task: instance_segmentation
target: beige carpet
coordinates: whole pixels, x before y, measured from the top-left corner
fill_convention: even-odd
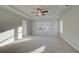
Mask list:
[[[77,51],[69,45],[63,40],[56,36],[28,36],[27,38],[19,40],[9,44],[5,45],[1,47],[0,48],[0,52],[11,53],[77,53]]]

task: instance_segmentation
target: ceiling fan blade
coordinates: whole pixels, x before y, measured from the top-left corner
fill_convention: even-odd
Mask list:
[[[46,16],[44,15],[46,14],[42,13],[43,16]]]
[[[49,11],[44,11],[41,13],[47,13]]]

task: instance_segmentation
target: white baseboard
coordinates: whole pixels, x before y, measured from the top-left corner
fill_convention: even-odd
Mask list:
[[[61,33],[59,36],[59,37],[65,41],[71,46],[75,49],[77,49],[75,50],[79,52],[79,47],[78,49],[75,45],[74,47],[74,44],[73,44],[67,40],[66,39]]]

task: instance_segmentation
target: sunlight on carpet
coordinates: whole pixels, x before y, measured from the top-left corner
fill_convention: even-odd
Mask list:
[[[46,46],[45,45],[41,47],[29,53],[40,53],[44,51]]]

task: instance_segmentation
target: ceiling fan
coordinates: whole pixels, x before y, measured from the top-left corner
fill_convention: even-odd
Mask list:
[[[36,16],[44,15],[43,16],[49,11],[47,10],[45,10],[40,8],[36,8],[36,12],[32,12],[32,13],[36,13]]]

